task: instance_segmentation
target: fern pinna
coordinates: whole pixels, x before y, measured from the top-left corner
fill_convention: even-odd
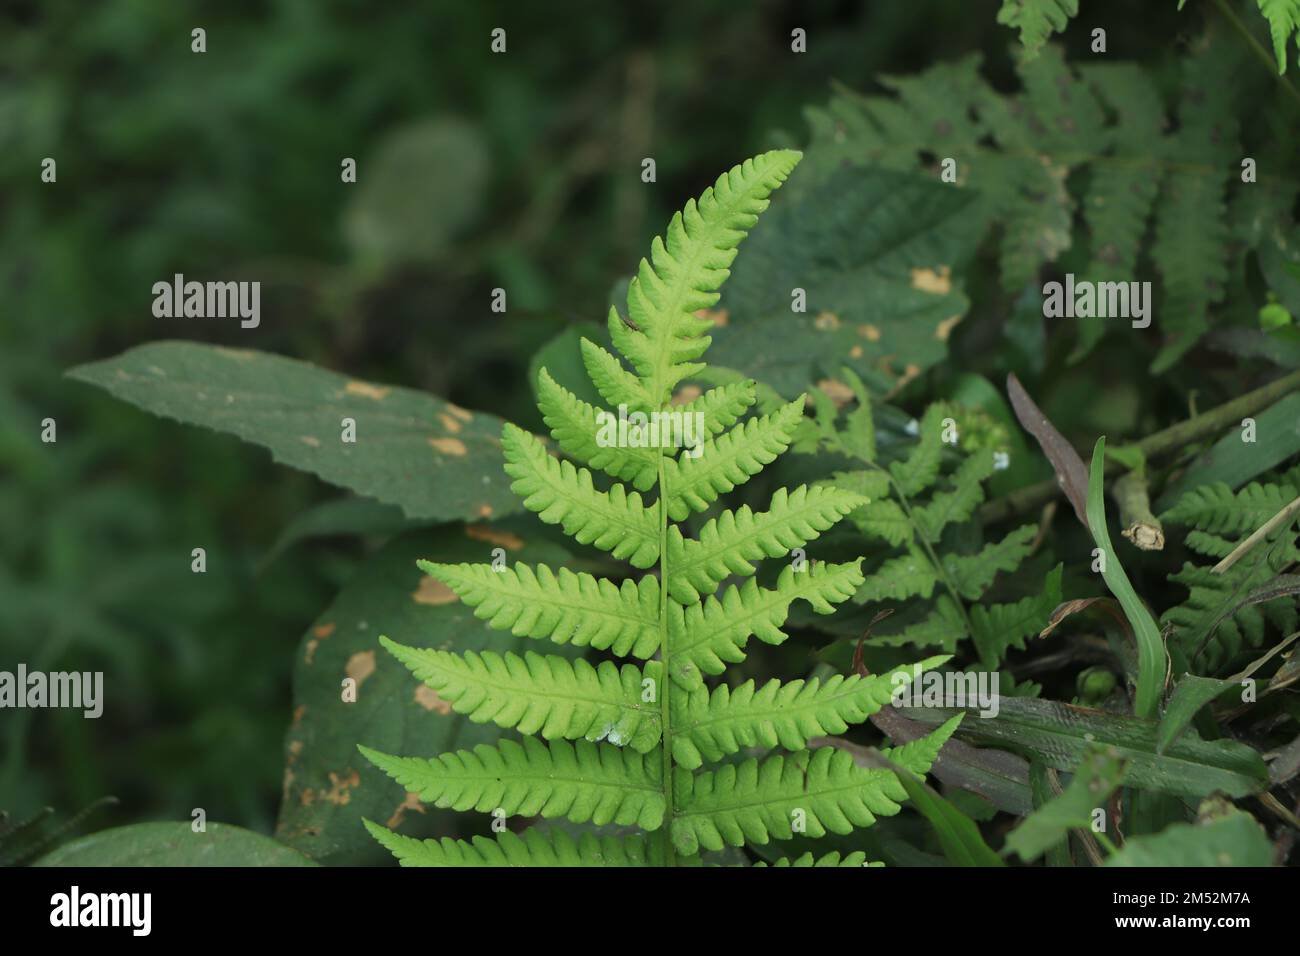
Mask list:
[[[754,381],[721,385],[680,406],[671,404],[675,387],[703,367],[711,321],[698,315],[714,303],[741,241],[801,157],[796,151],[773,151],[736,166],[675,217],[629,285],[626,320],[612,308],[607,321],[613,344],[632,367],[598,344],[582,341],[584,364],[599,394],[637,426],[623,445],[598,440],[604,415],[540,371],[538,404],[559,449],[588,468],[555,458],[533,434],[507,424],[502,441],[513,489],[542,520],[650,574],[620,583],[562,569],[428,564],[423,567],[495,628],[633,659],[620,664],[540,654],[454,653],[384,644],[458,712],[526,736],[426,760],[384,754],[362,747],[364,755],[423,801],[458,810],[636,827],[645,834],[628,836],[540,827],[471,840],[414,840],[367,821],[370,832],[406,865],[667,865],[700,863],[705,852],[793,837],[843,833],[898,811],[907,794],[890,769],[859,767],[844,749],[806,749],[810,737],[839,732],[877,712],[892,697],[894,673],[710,688],[705,681],[745,658],[749,638],[779,644],[790,604],[801,599],[826,614],[864,583],[858,562],[787,565],[772,589],[757,586],[755,561],[786,558],[867,500],[846,489],[804,486],[775,492],[766,511],[721,510],[689,538],[676,525],[753,476],[786,449],[803,417],[803,399],[741,422],[755,399]],[[688,447],[665,429],[653,443],[641,415],[669,411],[704,417],[700,443]],[[895,765],[923,775],[955,722],[887,754]],[[864,854],[832,854],[786,861],[801,865],[859,865]],[[788,752],[741,758],[749,747],[783,748]],[[749,579],[718,590],[730,576]]]

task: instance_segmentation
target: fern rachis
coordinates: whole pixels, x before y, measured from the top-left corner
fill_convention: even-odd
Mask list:
[[[826,614],[863,584],[859,561],[784,569],[772,588],[753,580],[759,560],[784,558],[869,500],[847,489],[816,486],[776,491],[766,511],[722,510],[690,538],[677,524],[751,478],[789,447],[803,421],[803,399],[741,422],[756,397],[754,382],[730,382],[698,396],[687,410],[706,414],[706,440],[688,456],[677,447],[609,448],[592,438],[600,410],[576,398],[542,369],[538,402],[559,448],[581,464],[554,458],[537,438],[508,424],[503,439],[508,471],[527,507],[576,538],[654,574],[620,584],[563,569],[422,564],[492,627],[532,638],[634,657],[638,662],[592,664],[548,654],[451,653],[384,645],[458,712],[526,736],[426,760],[362,750],[366,757],[423,800],[446,807],[601,824],[636,825],[648,835],[623,837],[534,829],[465,841],[411,839],[367,821],[371,833],[408,865],[663,865],[700,863],[703,852],[791,837],[797,818],[808,836],[843,832],[897,811],[906,794],[891,770],[859,767],[844,751],[806,748],[809,738],[842,731],[878,711],[913,667],[867,676],[709,688],[704,681],[745,657],[749,638],[780,644],[790,604],[799,599]],[[609,335],[633,372],[612,352],[583,340],[584,365],[605,401],[643,411],[669,410],[673,389],[701,368],[710,324],[695,313],[713,304],[743,237],[799,159],[799,153],[775,150],[735,167],[674,219],[628,287],[629,323],[611,311]],[[951,720],[920,746],[892,752],[896,765],[923,775],[957,722]],[[861,865],[861,853],[785,860],[788,865]],[[705,768],[751,747],[788,750]],[[722,587],[734,575],[749,579]]]

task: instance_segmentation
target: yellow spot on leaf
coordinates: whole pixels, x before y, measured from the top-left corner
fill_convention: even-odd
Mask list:
[[[517,535],[482,524],[466,525],[465,530],[466,537],[495,544],[512,551],[521,549],[524,545],[524,541]]]
[[[823,311],[815,318],[814,323],[815,328],[822,331],[833,331],[839,328],[841,323],[839,317],[834,313],[827,311]]]
[[[858,326],[858,334],[875,343],[881,339],[881,332],[877,326],[867,323]]]
[[[373,385],[365,382],[355,380],[348,382],[344,390],[349,394],[367,398],[378,401],[384,399],[391,390],[390,388]]]
[[[473,415],[467,410],[452,403],[447,403],[447,408],[450,413],[464,422],[469,422]]]
[[[445,430],[453,434],[459,433],[462,429],[463,425],[458,419],[451,415],[446,413],[440,413],[439,418]]]
[[[431,576],[426,576],[421,579],[418,589],[412,593],[412,599],[418,603],[437,606],[454,602],[458,600],[456,594],[446,585]]]
[[[948,294],[951,290],[951,270],[949,266],[940,266],[937,271],[925,268],[912,268],[911,273],[911,284],[913,288],[932,294]]]
[[[714,310],[701,309],[694,313],[699,318],[709,320],[717,327],[724,327],[728,325],[729,317],[728,310],[724,309]]]
[[[336,628],[335,624],[330,622],[314,627],[313,632],[316,637],[323,639],[328,637],[333,633]]]
[[[312,436],[300,436],[300,441],[313,448],[320,447],[320,440]]]
[[[491,517],[493,513],[492,507],[488,504],[484,503],[479,508],[477,513],[481,517],[486,519]]]
[[[354,679],[358,688],[373,674],[376,664],[374,650],[356,652],[349,659],[345,667],[345,672],[347,676]]]
[[[441,453],[459,457],[466,455],[467,451],[465,444],[461,440],[454,438],[431,438],[427,440],[431,446]]]
[[[857,359],[862,357],[864,353],[863,348],[859,345],[854,345],[849,352],[851,358]]]
[[[414,698],[417,704],[429,711],[436,711],[440,714],[446,715],[451,713],[451,705],[440,697],[435,690],[425,685],[421,685],[415,690]]]
[[[935,330],[935,338],[941,341],[947,341],[953,328],[960,322],[963,317],[961,313],[939,322]]]
[[[320,641],[314,638],[308,640],[305,646],[304,661],[308,666],[313,663],[315,653]]]

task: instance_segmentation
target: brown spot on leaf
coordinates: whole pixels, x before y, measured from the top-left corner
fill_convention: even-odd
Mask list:
[[[477,540],[495,544],[512,551],[521,549],[524,545],[524,541],[516,535],[484,524],[466,525],[464,530],[467,537]]]
[[[300,739],[289,741],[288,749],[287,764],[292,765],[300,755],[305,743]]]
[[[415,702],[428,711],[436,711],[440,714],[446,715],[451,713],[451,705],[440,697],[436,691],[422,683],[415,691],[414,696]]]
[[[395,810],[385,824],[391,829],[396,829],[403,821],[407,811],[413,810],[422,814],[426,813],[426,808],[420,803],[418,792],[407,792],[403,801]]]
[[[318,639],[312,638],[306,642],[304,654],[304,663],[308,665],[312,664],[314,659],[314,655],[319,643]]]
[[[431,438],[427,441],[432,447],[441,453],[454,456],[461,457],[465,456],[467,452],[467,448],[461,440],[454,438]]]
[[[417,590],[411,593],[413,600],[418,603],[437,606],[452,603],[458,600],[456,594],[446,585],[431,576],[425,576],[421,581]]]
[[[453,434],[459,433],[463,427],[462,423],[452,415],[445,413],[440,413],[439,418],[445,430]]]
[[[305,788],[300,795],[300,804],[305,807],[313,804],[315,800],[315,792],[309,788]]]
[[[349,770],[346,776],[341,776],[337,773],[330,771],[329,776],[332,787],[321,795],[321,799],[337,806],[345,806],[350,802],[351,796],[350,791],[360,783],[359,774],[354,770]]]
[[[717,327],[724,327],[728,325],[729,317],[728,310],[724,309],[714,310],[701,309],[694,313],[697,317],[711,321]]]
[[[300,436],[300,441],[313,448],[320,447],[320,440],[312,436]]]
[[[336,625],[332,622],[328,622],[317,626],[313,630],[314,636],[321,639],[327,638],[336,630]]]
[[[837,330],[840,326],[840,319],[835,313],[827,311],[823,311],[815,318],[814,323],[815,328],[822,331],[832,331]]]
[[[378,401],[384,399],[392,389],[356,380],[347,383],[345,387],[346,393]]]
[[[374,650],[356,652],[349,659],[345,667],[345,674],[356,681],[358,689],[374,671],[376,666]]]
[[[849,354],[851,358],[858,359],[862,357],[864,353],[863,348],[859,345],[854,345],[850,350]]]
[[[294,711],[292,719],[291,728],[297,728],[300,724],[307,710],[306,705],[299,705]]]
[[[911,284],[913,288],[932,294],[948,294],[951,290],[951,267],[944,265],[935,270],[924,268],[911,268]]]
[[[846,384],[835,379],[827,378],[816,382],[817,387],[830,398],[837,408],[842,408],[854,400],[855,396],[851,388]]]
[[[672,404],[677,406],[689,404],[701,395],[702,391],[700,387],[692,384],[688,384],[683,386],[674,393],[671,400]]]
[[[881,340],[881,332],[877,326],[867,323],[858,326],[858,334],[873,342]]]
[[[452,403],[447,403],[446,407],[452,415],[464,422],[469,422],[472,417],[472,413],[467,410]]]
[[[493,509],[489,504],[485,503],[479,506],[477,514],[481,517],[486,519],[491,517],[493,514]]]
[[[934,337],[940,341],[947,341],[953,328],[962,320],[963,316],[961,313],[939,322],[935,330]]]

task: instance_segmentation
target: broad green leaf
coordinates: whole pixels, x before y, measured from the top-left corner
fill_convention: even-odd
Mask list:
[[[1111,748],[1128,764],[1125,786],[1199,798],[1218,790],[1235,798],[1264,791],[1268,786],[1268,770],[1260,754],[1248,745],[1231,740],[1205,741],[1189,729],[1162,754],[1157,752],[1158,726],[1157,721],[1119,715],[1043,700],[997,696],[998,715],[976,720],[977,708],[967,708],[972,718],[964,722],[957,735],[973,744],[998,746],[1040,756],[1046,766],[1073,773],[1094,745]],[[964,710],[945,708],[906,708],[901,713],[931,727]]]
[[[400,507],[408,517],[442,520],[476,520],[519,512],[522,505],[510,492],[500,447],[501,421],[490,415],[470,412],[420,391],[368,383],[274,354],[177,341],[164,341],[138,346],[114,358],[76,367],[67,374],[155,414],[224,432],[269,449],[276,461],[315,474],[328,482]],[[355,421],[355,443],[342,441],[344,418]]]
[[[1233,682],[1185,674],[1178,682],[1159,726],[1158,741],[1158,753],[1164,753],[1169,747],[1190,724],[1197,712],[1231,686]]]
[[[284,789],[277,827],[277,838],[323,862],[353,864],[388,862],[389,854],[368,835],[360,822],[363,816],[407,835],[421,837],[464,836],[471,820],[421,807],[355,751],[359,740],[389,753],[426,757],[497,740],[502,734],[498,727],[473,723],[421,682],[379,644],[380,634],[406,646],[456,651],[523,652],[528,639],[490,629],[444,585],[416,568],[417,559],[449,563],[491,561],[493,548],[504,548],[510,562],[564,564],[566,553],[545,541],[526,542],[506,526],[448,526],[403,534],[372,556],[303,636],[294,661],[292,722],[287,735]],[[342,681],[349,677],[356,681],[356,702],[342,700]]]
[[[297,850],[268,837],[233,825],[207,822],[205,832],[193,832],[191,821],[138,824],[108,829],[81,837],[63,845],[35,861],[33,866],[54,867],[290,867],[313,866],[318,864]]]
[[[1009,834],[1006,841],[1006,850],[1017,854],[1024,862],[1031,862],[1067,838],[1070,830],[1087,828],[1092,825],[1094,812],[1099,808],[1105,810],[1106,802],[1122,782],[1124,770],[1122,762],[1100,752],[1093,752],[1086,756],[1063,793],[1040,806]]]
[[[1181,867],[1264,867],[1273,865],[1273,847],[1265,831],[1248,813],[1233,811],[1221,817],[1201,824],[1173,824],[1157,835],[1131,837],[1119,852],[1106,861],[1105,866],[1156,868]]]
[[[721,307],[727,311],[727,323],[716,328],[710,358],[768,383],[784,395],[797,395],[823,375],[834,375],[845,366],[867,379],[884,373],[895,386],[946,357],[948,333],[966,312],[969,304],[953,275],[972,249],[961,219],[973,196],[921,176],[878,169],[843,169],[815,149],[809,152],[748,240],[723,291]],[[792,311],[794,289],[806,292],[806,312]]]

